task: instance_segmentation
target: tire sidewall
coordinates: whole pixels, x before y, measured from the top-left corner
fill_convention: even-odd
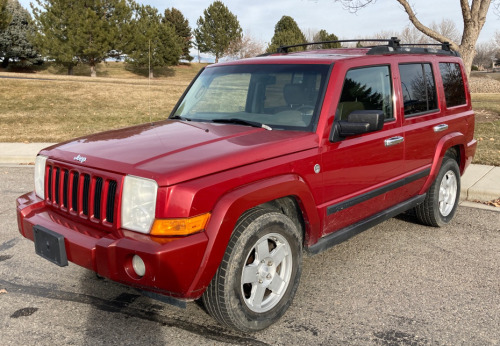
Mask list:
[[[232,252],[229,258],[226,278],[225,283],[228,287],[226,299],[229,306],[228,312],[234,321],[237,321],[240,326],[249,331],[254,331],[263,329],[275,322],[284,314],[290,305],[297,289],[301,271],[301,265],[302,250],[301,237],[294,223],[287,217],[281,213],[273,212],[264,213],[253,220],[240,235]],[[258,313],[249,309],[244,300],[241,287],[241,280],[244,264],[250,251],[255,245],[259,239],[270,233],[277,233],[284,237],[289,244],[292,254],[292,271],[289,284],[281,300],[273,308],[266,312],[262,313]]]

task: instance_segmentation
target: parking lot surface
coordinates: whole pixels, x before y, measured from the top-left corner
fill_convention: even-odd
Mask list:
[[[495,345],[500,342],[500,212],[461,207],[451,224],[443,229],[419,226],[409,214],[396,217],[314,257],[304,257],[301,284],[291,307],[279,322],[262,332],[246,335],[223,328],[210,318],[198,302],[190,302],[185,310],[139,295],[137,291],[113,282],[99,279],[93,273],[72,264],[62,269],[36,255],[33,244],[18,233],[15,211],[15,198],[33,188],[33,167],[0,167],[0,311],[0,340],[2,345],[36,344],[41,345],[67,344],[84,345],[97,344],[120,345],[145,344],[154,345],[219,344],[272,345],[299,344],[334,345],[338,344],[409,345],[440,345],[444,344]]]

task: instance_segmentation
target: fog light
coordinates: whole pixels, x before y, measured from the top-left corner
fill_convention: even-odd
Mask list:
[[[136,274],[141,277],[145,275],[145,272],[146,270],[144,261],[138,255],[134,255],[132,259],[132,266]]]

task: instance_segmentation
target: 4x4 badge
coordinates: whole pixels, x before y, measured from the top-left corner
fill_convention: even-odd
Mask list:
[[[83,164],[86,160],[87,158],[80,155],[77,156],[73,158],[73,159],[77,161],[78,161]]]

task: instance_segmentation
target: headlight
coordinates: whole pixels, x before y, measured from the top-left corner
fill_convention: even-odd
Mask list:
[[[132,176],[125,176],[122,196],[121,217],[121,224],[123,228],[142,233],[149,233],[155,217],[155,213],[157,193],[158,186],[156,181],[148,179]]]
[[[47,157],[42,155],[38,155],[36,158],[35,163],[34,179],[35,187],[35,191],[36,195],[42,199],[45,199],[44,189],[46,166]]]

